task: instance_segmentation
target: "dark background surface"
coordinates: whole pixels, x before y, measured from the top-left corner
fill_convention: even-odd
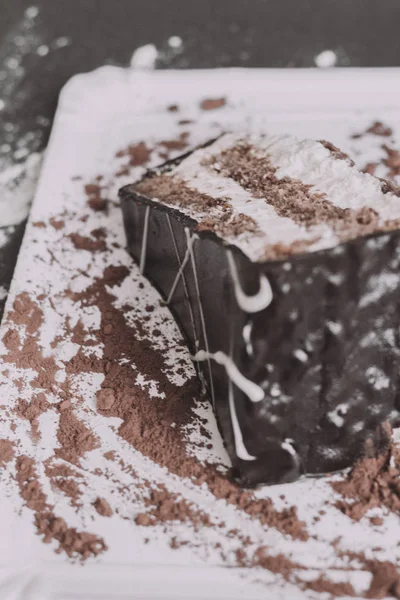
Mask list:
[[[40,9],[34,25],[44,45],[51,45],[59,37],[67,36],[69,45],[40,57],[35,50],[23,57],[24,74],[14,91],[15,101],[0,113],[0,147],[7,137],[5,125],[13,125],[13,137],[6,140],[14,149],[20,137],[29,132],[35,132],[35,141],[30,149],[39,150],[45,148],[60,88],[74,73],[91,70],[103,64],[128,65],[134,49],[149,42],[155,44],[160,53],[156,68],[205,68],[234,66],[257,67],[312,67],[316,55],[326,49],[334,50],[338,56],[337,66],[400,66],[400,0],[41,0],[34,2],[23,0],[0,0],[0,58],[4,61],[10,41],[27,8],[33,5]],[[24,228],[23,224],[17,228],[8,247],[0,251],[0,285],[9,286]],[[183,52],[171,53],[167,41],[173,34],[183,39]],[[0,79],[0,99],[5,92]]]

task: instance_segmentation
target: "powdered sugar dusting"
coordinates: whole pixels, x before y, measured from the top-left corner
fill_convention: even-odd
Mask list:
[[[138,69],[154,69],[155,65],[158,55],[157,49],[154,44],[147,44],[136,49],[133,54],[131,58],[130,63],[131,68]]]
[[[43,134],[51,122],[39,114],[36,118],[36,123],[31,130],[22,132],[20,124],[15,119],[15,114],[23,113],[35,90],[34,83],[26,76],[32,66],[32,62],[42,61],[51,52],[58,51],[71,43],[71,39],[65,36],[50,40],[43,29],[39,6],[31,5],[23,12],[21,17],[0,42],[0,118],[2,130],[2,143],[0,147],[0,229],[0,250],[13,241],[14,226],[23,222],[27,217],[36,186],[42,160]]]
[[[25,219],[28,213],[30,204],[33,197],[40,171],[42,160],[42,153],[35,152],[29,155],[27,159],[23,162],[15,164],[7,169],[0,173],[0,227],[7,227],[12,225],[16,225]]]
[[[316,66],[320,68],[325,68],[334,67],[337,62],[337,56],[335,52],[331,50],[325,50],[320,53],[314,57],[314,61]]]

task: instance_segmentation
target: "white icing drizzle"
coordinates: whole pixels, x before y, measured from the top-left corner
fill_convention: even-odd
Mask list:
[[[194,241],[198,239],[198,236],[196,234],[190,235],[190,230],[186,226],[185,232],[187,243],[188,250],[190,255],[194,278],[197,297],[199,308],[200,317],[205,345],[206,351],[209,355],[209,347],[203,308],[201,300],[199,285],[198,281],[196,265],[195,260],[193,249]],[[215,410],[215,397],[211,363],[209,358],[207,360],[210,380],[211,396],[213,406]]]
[[[140,272],[143,276],[145,266],[146,258],[147,247],[148,229],[151,206],[149,204],[146,208],[144,222],[143,234],[139,266]]]
[[[236,454],[239,459],[246,461],[252,461],[256,459],[256,457],[249,454],[244,444],[243,438],[236,412],[233,390],[233,385],[231,380],[229,380],[229,406],[230,410],[232,427],[234,436],[235,450]]]
[[[191,250],[194,243],[198,238],[197,234],[194,234],[187,239],[187,249],[184,257],[176,276],[168,296],[166,302],[167,306],[170,303],[175,292],[176,288],[185,268],[188,261],[189,261],[191,254]]]
[[[250,322],[244,326],[242,331],[243,339],[245,343],[247,352],[250,357],[253,356],[253,348],[251,340],[251,335],[253,324],[254,323]]]
[[[239,371],[233,360],[222,351],[218,351],[214,353],[211,353],[201,349],[192,359],[196,361],[202,361],[212,359],[216,361],[219,364],[224,366],[228,376],[237,387],[254,403],[260,402],[265,396],[263,389],[259,385],[248,379]]]
[[[182,279],[184,290],[185,301],[188,307],[188,309],[192,326],[196,351],[199,347],[199,341],[197,333],[196,328],[192,306],[190,301],[187,283],[185,275],[182,268]],[[171,221],[169,213],[167,215],[167,219],[176,255],[180,270],[182,265],[182,262],[179,253],[177,244]],[[200,369],[197,369],[198,374],[202,384],[203,392],[205,391],[205,381]]]
[[[264,274],[261,274],[259,280],[259,291],[255,294],[251,296],[247,295],[243,290],[240,282],[235,261],[231,250],[227,249],[227,257],[231,275],[234,286],[235,294],[238,305],[242,310],[249,314],[258,312],[266,308],[272,301],[273,296],[271,287],[267,278]]]

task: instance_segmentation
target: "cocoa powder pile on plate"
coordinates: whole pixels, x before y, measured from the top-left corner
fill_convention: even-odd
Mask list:
[[[71,558],[78,556],[85,559],[91,556],[95,556],[108,549],[103,540],[95,535],[85,532],[80,532],[73,528],[69,527],[63,518],[57,517],[54,513],[54,507],[48,504],[37,475],[35,461],[27,456],[19,456],[16,463],[16,477],[20,490],[21,495],[27,505],[34,513],[35,523],[38,534],[43,536],[43,542],[48,543],[52,541],[58,542],[57,553],[64,551]]]
[[[400,515],[400,451],[394,445],[390,444],[385,452],[377,456],[366,457],[359,461],[351,470],[345,479],[331,484],[334,490],[340,493],[344,497],[335,504],[342,512],[356,521],[362,519],[369,510],[376,508],[385,508],[392,512]],[[345,500],[350,498],[350,502]]]

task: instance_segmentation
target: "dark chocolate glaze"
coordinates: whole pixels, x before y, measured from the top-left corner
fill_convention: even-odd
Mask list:
[[[283,261],[252,262],[237,248],[231,247],[243,289],[248,294],[258,293],[260,274],[265,274],[272,288],[273,300],[267,308],[255,314],[247,314],[237,304],[227,257],[227,245],[212,232],[200,232],[192,248],[210,352],[222,351],[231,356],[240,372],[247,378],[261,386],[265,394],[262,401],[254,403],[237,387],[233,385],[234,401],[245,448],[256,460],[242,460],[237,457],[228,400],[229,380],[225,367],[210,361],[214,391],[217,420],[239,480],[245,485],[269,484],[293,481],[301,475],[331,472],[349,466],[363,454],[366,443],[378,445],[382,435],[381,424],[388,421],[394,426],[399,422],[400,294],[400,230],[363,237],[326,250],[294,256]],[[140,262],[145,216],[150,211],[144,274],[153,282],[163,297],[167,298],[187,249],[187,232],[194,233],[197,222],[170,208],[136,194],[133,186],[125,186],[120,192],[129,252]],[[185,336],[191,353],[206,346],[203,332],[193,264],[189,261],[169,306]],[[211,383],[208,363],[195,363],[211,392]],[[243,327],[251,323],[251,356],[243,336]],[[288,442],[293,452],[287,452]]]

